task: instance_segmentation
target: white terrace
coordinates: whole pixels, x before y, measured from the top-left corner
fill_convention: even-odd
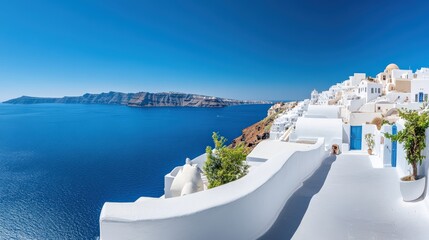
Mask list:
[[[314,175],[304,182],[303,186],[291,197],[274,225],[262,238],[263,239],[354,239],[409,239],[420,240],[429,239],[429,212],[424,201],[416,202],[403,202],[398,185],[398,175],[395,168],[378,168],[383,165],[378,157],[368,155],[358,151],[353,151],[337,156],[337,158],[326,161]]]

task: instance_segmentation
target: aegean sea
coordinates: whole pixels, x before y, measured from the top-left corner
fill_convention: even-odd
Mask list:
[[[244,105],[221,108],[132,108],[124,106],[108,105],[52,104],[18,105],[0,104],[0,236],[4,239],[95,239],[99,234],[99,217],[102,206],[106,201],[123,202],[133,201],[142,196],[160,197],[163,193],[163,177],[176,166],[185,164],[185,157],[193,158],[203,153],[206,146],[212,144],[211,135],[214,130],[231,140],[240,135],[242,129],[264,118],[270,105]]]

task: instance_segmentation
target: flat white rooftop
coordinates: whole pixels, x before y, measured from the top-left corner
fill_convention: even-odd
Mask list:
[[[317,171],[314,177],[310,178],[304,185],[288,202],[273,227],[262,239],[283,239],[290,238],[298,240],[313,239],[403,239],[425,240],[429,239],[429,210],[423,201],[411,203],[403,202],[399,189],[398,176],[395,168],[374,168],[367,154],[350,152],[338,156],[332,165],[325,164],[321,166],[321,171]]]
[[[275,157],[275,156],[284,155],[290,151],[291,149],[305,151],[313,147],[311,144],[315,144],[317,142],[317,138],[315,138],[307,143],[284,142],[286,141],[274,140],[268,139],[261,142],[257,145],[247,157],[248,161],[260,162],[264,162],[268,159]]]

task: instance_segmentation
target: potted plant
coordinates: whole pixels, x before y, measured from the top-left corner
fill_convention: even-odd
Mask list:
[[[368,151],[367,149],[369,155],[372,155],[372,152],[375,145],[375,142],[373,138],[374,135],[370,133],[366,134],[365,135],[365,140],[368,147]]]
[[[423,194],[425,187],[425,176],[418,176],[418,172],[417,165],[422,163],[425,158],[422,153],[426,146],[426,139],[425,132],[429,125],[429,113],[419,113],[413,110],[409,110],[407,111],[399,111],[399,116],[405,120],[404,130],[399,131],[396,136],[385,132],[385,137],[403,144],[406,154],[407,163],[412,166],[412,173],[409,175],[401,178],[400,185],[401,193],[404,201],[412,201],[418,199]]]

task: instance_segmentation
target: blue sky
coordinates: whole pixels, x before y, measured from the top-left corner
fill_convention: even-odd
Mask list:
[[[337,82],[344,80],[354,72],[365,72],[374,76],[392,61],[401,67],[414,69],[429,65],[429,2],[409,0],[399,4],[394,1],[227,1],[216,0],[210,1],[136,1],[127,0],[119,1],[100,0],[46,1],[0,0],[0,101],[23,95],[47,96],[80,95],[87,92],[118,91],[129,92],[148,91],[152,92],[175,91],[204,94],[241,99],[304,99],[314,87],[322,90]]]

